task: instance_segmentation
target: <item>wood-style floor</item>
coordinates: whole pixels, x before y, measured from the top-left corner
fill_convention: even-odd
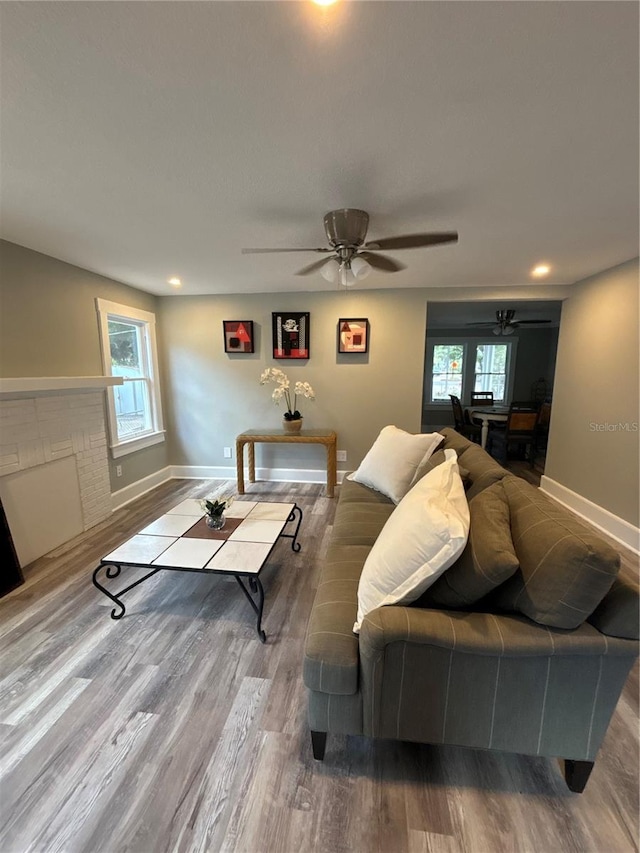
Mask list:
[[[313,761],[306,724],[306,697],[300,674],[304,634],[336,505],[316,485],[255,484],[246,497],[295,501],[304,509],[300,554],[293,554],[286,539],[278,544],[264,573],[266,646],[258,642],[253,614],[233,578],[162,572],[127,595],[128,613],[120,622],[109,619],[111,604],[90,582],[100,557],[184,497],[205,495],[210,483],[174,480],[114,514],[110,520],[28,567],[26,584],[0,601],[2,649],[0,725],[2,763],[0,853],[215,851],[251,853],[378,853],[553,851],[637,851],[638,823],[638,671],[630,677],[584,794],[569,793],[554,760],[330,735],[324,763]]]

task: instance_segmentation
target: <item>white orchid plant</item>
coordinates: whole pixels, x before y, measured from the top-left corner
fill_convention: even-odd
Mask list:
[[[270,382],[277,384],[272,393],[272,398],[277,406],[283,398],[288,409],[284,414],[285,420],[299,420],[302,416],[297,407],[297,397],[304,397],[310,400],[315,400],[315,394],[313,389],[308,382],[296,382],[292,390],[290,382],[285,373],[277,368],[267,368],[262,374],[260,378],[260,384],[263,385]]]

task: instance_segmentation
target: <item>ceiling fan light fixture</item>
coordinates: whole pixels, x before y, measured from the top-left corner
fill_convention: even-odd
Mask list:
[[[370,274],[372,269],[370,264],[363,258],[356,256],[351,262],[351,269],[356,279],[362,280]]]
[[[356,277],[353,272],[350,265],[346,263],[340,264],[340,284],[345,287],[349,287],[353,285],[356,281]]]
[[[502,331],[503,336],[504,335],[510,335],[514,333],[515,329],[515,327],[511,325],[505,325]]]
[[[492,330],[493,334],[497,336],[501,335],[502,333],[502,326],[500,325],[496,325]]]
[[[333,283],[336,279],[340,268],[339,262],[333,258],[326,262],[320,271],[323,278],[329,282]]]

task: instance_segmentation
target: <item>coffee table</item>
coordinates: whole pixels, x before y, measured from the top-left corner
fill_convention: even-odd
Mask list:
[[[266,642],[266,635],[261,626],[264,603],[264,590],[259,576],[279,538],[290,538],[292,550],[299,553],[301,547],[297,540],[303,511],[294,503],[234,501],[225,513],[226,521],[223,530],[213,530],[207,527],[205,516],[197,499],[187,499],[147,526],[102,559],[93,573],[93,584],[118,606],[111,611],[111,619],[121,619],[125,614],[125,606],[120,597],[160,571],[199,572],[209,574],[233,575],[257,616],[257,633],[262,642]],[[124,588],[112,593],[98,581],[98,575],[103,569],[107,579],[113,580],[119,576],[124,568],[142,568],[150,571]],[[290,522],[297,522],[293,532],[283,532]]]

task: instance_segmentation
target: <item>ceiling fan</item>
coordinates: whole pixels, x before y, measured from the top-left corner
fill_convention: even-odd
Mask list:
[[[515,309],[496,310],[496,322],[492,321],[484,322],[474,322],[466,324],[472,326],[493,326],[493,334],[498,335],[511,335],[520,325],[529,324],[549,324],[551,321],[547,319],[515,320]]]
[[[324,226],[330,248],[272,248],[242,249],[242,254],[284,252],[315,252],[329,255],[299,270],[296,275],[307,275],[319,271],[324,278],[331,282],[338,280],[341,285],[349,288],[356,280],[365,278],[373,269],[391,273],[405,269],[404,265],[392,258],[377,252],[388,250],[410,249],[455,242],[459,239],[457,232],[438,232],[411,234],[379,239],[365,243],[369,220],[369,214],[362,210],[346,208],[331,211],[324,216]]]

